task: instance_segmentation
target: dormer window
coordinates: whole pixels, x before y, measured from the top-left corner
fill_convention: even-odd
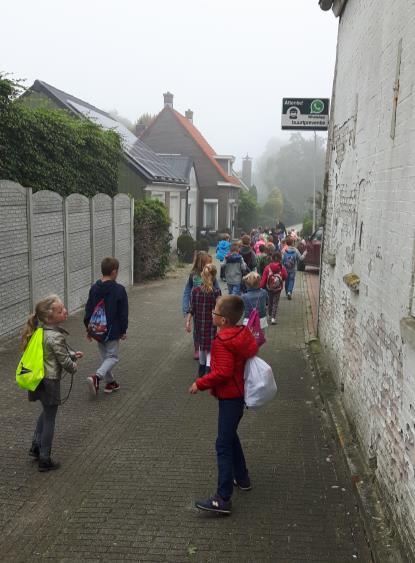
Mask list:
[[[231,155],[215,155],[214,157],[217,162],[228,176],[232,175],[232,165],[235,160],[235,157]]]

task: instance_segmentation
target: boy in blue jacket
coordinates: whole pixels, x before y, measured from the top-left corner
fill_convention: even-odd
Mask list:
[[[98,393],[100,380],[104,379],[106,384],[103,392],[110,393],[119,390],[120,386],[113,377],[112,369],[119,362],[119,340],[125,340],[128,326],[128,299],[125,287],[116,282],[119,269],[119,261],[112,257],[105,257],[101,263],[102,277],[90,288],[88,300],[85,309],[84,323],[87,329],[87,337],[91,342],[92,338],[90,331],[90,320],[98,304],[103,301],[105,309],[106,323],[106,330],[103,340],[97,342],[102,361],[95,374],[88,377],[87,381],[91,392],[95,397]]]

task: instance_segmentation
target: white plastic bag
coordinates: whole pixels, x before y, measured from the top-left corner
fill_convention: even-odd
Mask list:
[[[271,366],[259,357],[256,356],[246,361],[244,373],[245,389],[245,403],[247,407],[254,408],[260,408],[273,399],[277,391],[277,387]]]

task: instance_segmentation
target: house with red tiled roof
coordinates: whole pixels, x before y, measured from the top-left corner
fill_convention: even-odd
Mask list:
[[[177,154],[189,157],[193,160],[197,183],[197,195],[193,204],[197,208],[188,210],[189,217],[193,217],[196,222],[196,230],[198,234],[203,230],[214,232],[220,232],[228,228],[234,236],[239,193],[241,189],[245,189],[243,182],[235,175],[232,168],[234,157],[230,155],[218,155],[196,127],[193,122],[193,111],[187,110],[184,116],[173,108],[173,94],[167,92],[164,96],[164,107],[161,111],[145,130],[140,133],[140,138],[155,151],[160,154]],[[194,228],[191,220],[189,227]]]

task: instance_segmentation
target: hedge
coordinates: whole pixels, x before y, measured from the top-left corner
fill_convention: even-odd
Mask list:
[[[114,131],[107,131],[85,118],[76,118],[66,111],[44,107],[32,108],[24,103],[24,99],[18,98],[19,86],[0,74],[0,178],[16,181],[35,190],[48,189],[57,192],[63,196],[76,192],[91,196],[99,192],[105,193],[111,196],[118,192],[118,170],[122,152],[120,138]]]
[[[167,208],[163,203],[157,200],[147,199],[135,202],[134,231],[134,281],[139,282],[149,279],[164,277],[169,263],[171,235],[169,231],[170,222]]]

